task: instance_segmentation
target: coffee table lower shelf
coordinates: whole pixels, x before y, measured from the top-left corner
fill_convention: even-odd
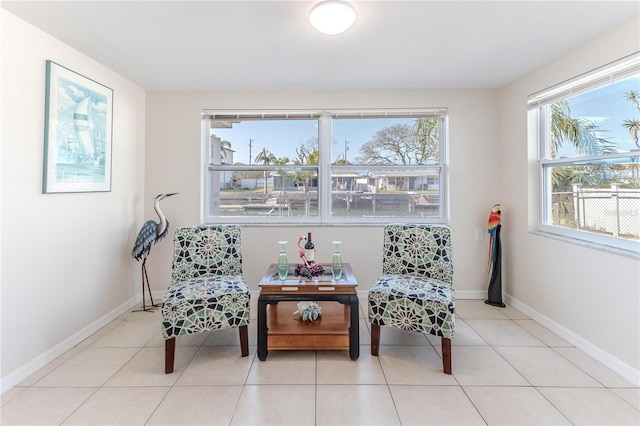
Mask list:
[[[349,339],[350,311],[349,305],[336,302],[317,302],[322,310],[322,315],[318,320],[304,322],[298,316],[293,314],[297,309],[297,302],[282,301],[276,304],[269,305],[267,311],[267,350],[350,350]]]

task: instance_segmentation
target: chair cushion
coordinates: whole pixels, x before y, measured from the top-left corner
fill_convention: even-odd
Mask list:
[[[453,271],[451,237],[449,227],[441,225],[417,224],[389,224],[384,227],[383,256],[383,274],[398,275],[408,275],[434,278],[449,284],[453,283]]]
[[[403,330],[418,332],[449,338],[453,336],[455,325],[455,293],[453,287],[447,283],[434,278],[399,275],[382,275],[374,284],[369,291],[369,319],[371,323],[396,327]]]
[[[241,275],[227,275],[187,279],[183,281],[179,281],[171,285],[164,297],[162,306],[163,328],[163,335],[165,339],[200,332],[241,326],[249,324],[249,293],[247,285]]]
[[[201,225],[199,226],[183,227],[176,229],[174,237],[172,272],[172,283],[189,279],[215,275],[242,275],[241,234],[240,225]]]

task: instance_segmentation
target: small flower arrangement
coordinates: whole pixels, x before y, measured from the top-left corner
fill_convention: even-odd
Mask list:
[[[324,272],[324,267],[318,263],[312,262],[314,263],[302,264],[297,264],[295,268],[294,272],[296,276],[302,276],[308,278],[306,279],[310,279],[313,277],[322,275]]]

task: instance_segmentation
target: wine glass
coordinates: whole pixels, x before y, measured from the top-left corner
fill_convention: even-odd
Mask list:
[[[283,281],[285,280],[287,276],[289,271],[289,267],[285,249],[285,244],[289,241],[278,241],[281,247],[278,259],[277,267],[277,271],[279,279]]]
[[[335,248],[333,254],[332,262],[331,266],[332,276],[334,281],[338,281],[341,279],[343,271],[343,267],[341,255],[340,250],[340,245],[343,241],[332,241],[333,244],[335,244]]]

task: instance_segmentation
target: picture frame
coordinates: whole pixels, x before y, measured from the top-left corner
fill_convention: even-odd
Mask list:
[[[45,101],[43,193],[102,192],[111,192],[112,135],[113,89],[71,70],[52,61],[46,60],[46,90]]]

